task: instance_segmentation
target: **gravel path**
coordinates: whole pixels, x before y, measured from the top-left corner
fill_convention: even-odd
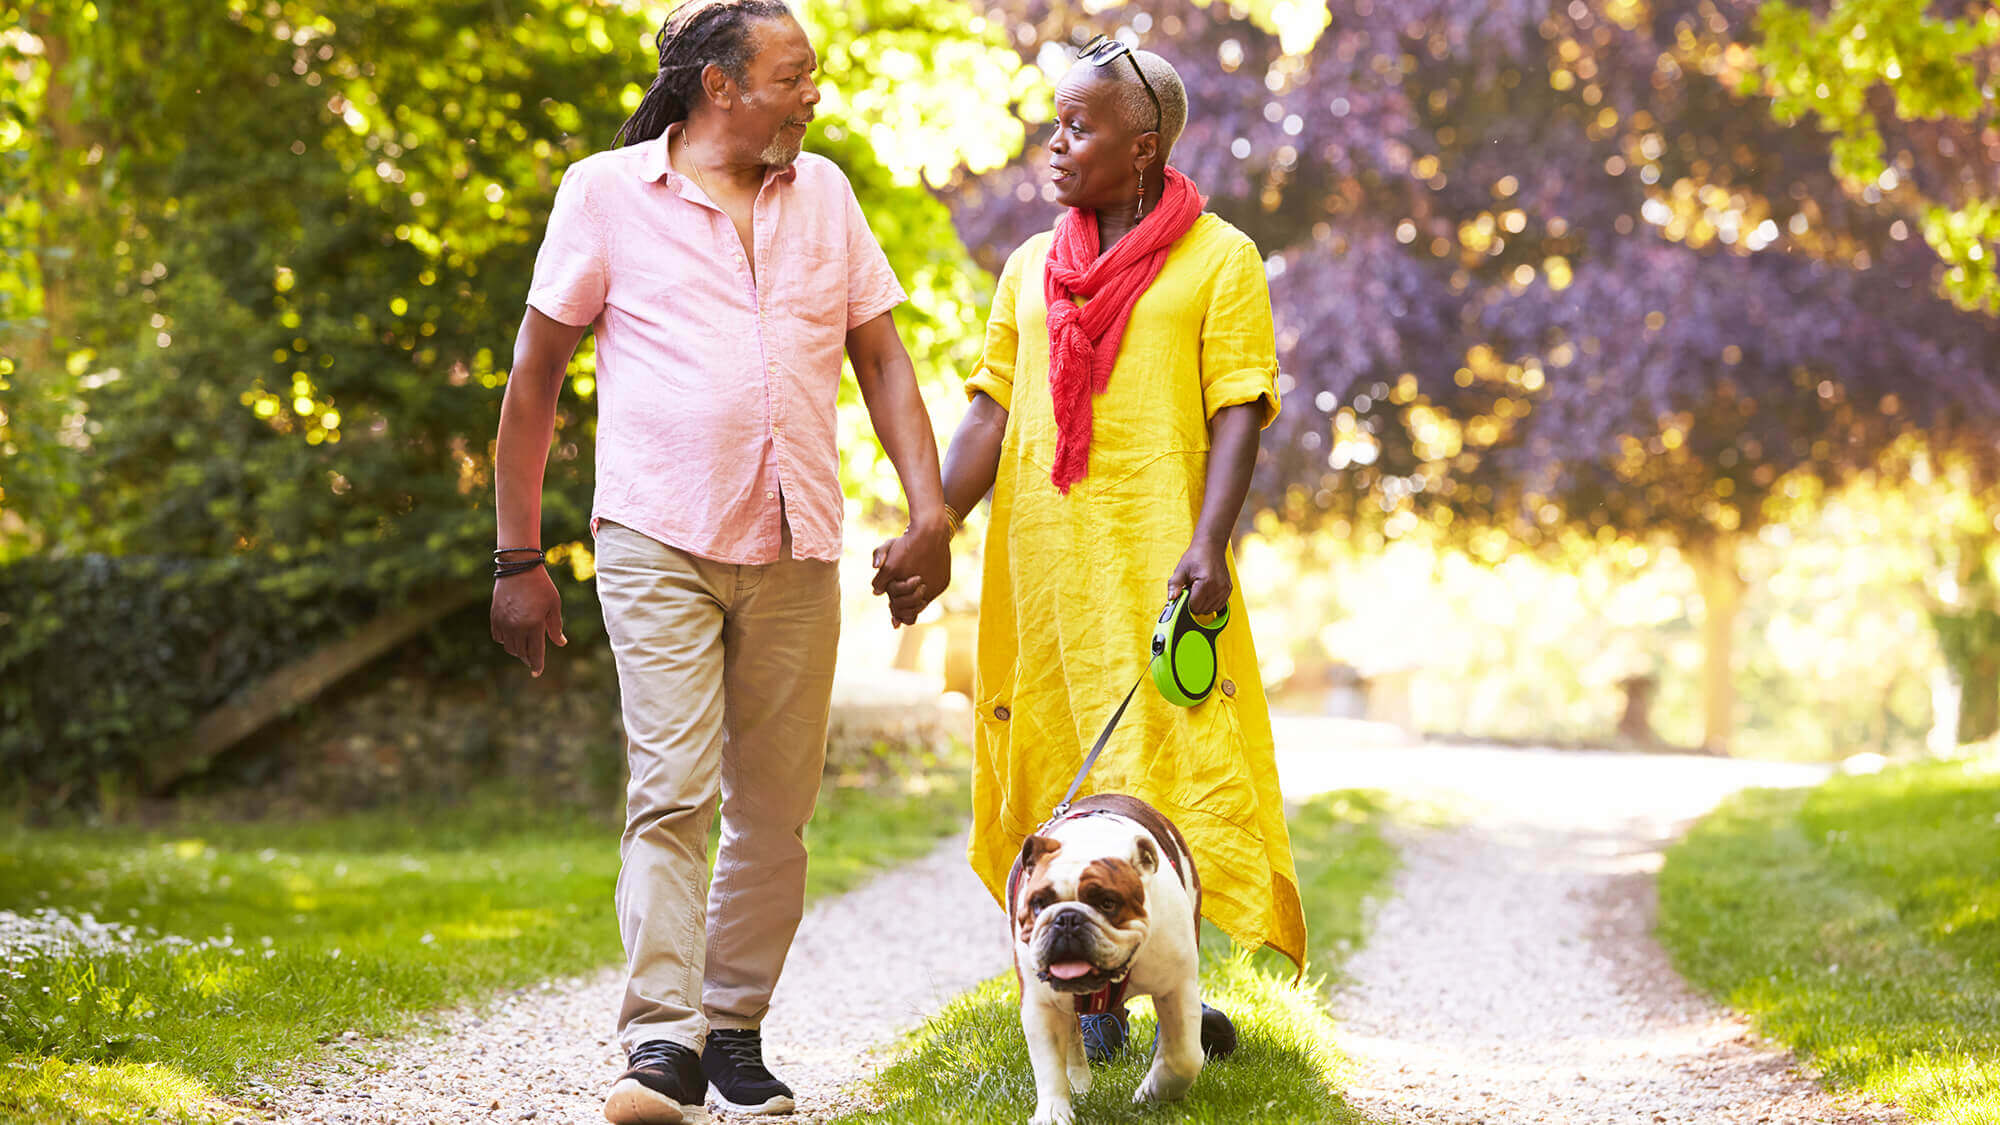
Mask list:
[[[1351,1102],[1375,1120],[1468,1125],[1556,1122],[1572,1125],[1902,1122],[1901,1111],[1827,1093],[1784,1052],[1756,1041],[1741,1018],[1690,992],[1653,939],[1654,879],[1665,846],[1693,820],[1737,788],[1811,785],[1825,769],[1700,757],[1417,745],[1359,747],[1369,729],[1330,721],[1294,720],[1280,721],[1281,771],[1288,797],[1357,785],[1447,804],[1452,827],[1398,831],[1403,860],[1392,900],[1380,906],[1369,943],[1347,963],[1350,983],[1336,1001],[1345,1052],[1359,1064],[1347,1091]]]
[[[797,1091],[800,1113],[780,1121],[817,1122],[860,1105],[852,1087],[872,1075],[898,1037],[960,993],[1011,966],[1003,914],[964,862],[964,841],[955,838],[914,864],[887,873],[854,892],[812,906],[802,923],[764,1028],[768,1063]],[[280,1121],[341,1123],[502,1122],[602,1123],[602,1098],[624,1063],[611,1037],[623,975],[610,970],[594,976],[549,982],[504,994],[487,1004],[441,1014],[428,1022],[432,1033],[378,1044],[343,1043],[334,1060],[285,1087],[251,1086],[260,1108]],[[905,921],[920,918],[926,931],[921,940],[900,940]],[[771,1121],[716,1113],[715,1120]]]
[[[1285,794],[1295,799],[1336,788],[1375,788],[1448,806],[1450,828],[1396,830],[1403,858],[1392,899],[1379,908],[1370,942],[1348,962],[1349,984],[1336,1000],[1344,1050],[1355,1062],[1348,1100],[1382,1123],[1624,1125],[1886,1125],[1906,1120],[1898,1110],[1827,1093],[1785,1053],[1756,1041],[1740,1018],[1689,992],[1652,938],[1655,875],[1665,846],[1694,819],[1737,788],[1813,784],[1825,768],[1678,756],[1414,745],[1367,724],[1281,717],[1276,724]],[[885,1061],[899,1034],[1010,963],[1003,919],[951,840],[927,858],[808,911],[765,1028],[769,1061],[799,1092],[798,1123],[821,1121],[859,1105],[858,1087]],[[623,1063],[610,1037],[621,977],[611,972],[531,987],[427,1021],[434,1034],[378,1044],[354,1041],[338,1046],[334,1060],[282,1088],[251,1086],[260,1117],[299,1122],[601,1122],[601,1097]],[[901,919],[923,917],[923,939],[898,941]]]

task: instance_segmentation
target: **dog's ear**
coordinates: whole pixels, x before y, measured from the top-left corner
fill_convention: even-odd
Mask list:
[[[1024,874],[1032,870],[1040,860],[1059,850],[1061,846],[1059,842],[1051,838],[1039,835],[1029,835],[1023,844],[1019,862],[1021,870]]]
[[[1142,872],[1150,874],[1158,870],[1159,864],[1159,855],[1152,841],[1141,836],[1137,841],[1137,855],[1136,864]]]

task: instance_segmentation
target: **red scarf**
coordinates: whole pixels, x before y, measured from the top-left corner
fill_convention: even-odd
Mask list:
[[[1057,222],[1045,272],[1045,294],[1050,342],[1049,382],[1057,431],[1056,455],[1051,480],[1063,494],[1087,474],[1092,428],[1092,397],[1105,391],[1133,306],[1158,276],[1173,244],[1188,232],[1199,217],[1205,201],[1188,177],[1168,166],[1160,203],[1101,257],[1097,213],[1070,208]],[[1072,298],[1088,299],[1080,309]]]

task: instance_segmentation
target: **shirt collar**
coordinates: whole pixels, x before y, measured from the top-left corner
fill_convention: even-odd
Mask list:
[[[649,182],[663,182],[678,191],[692,181],[673,170],[670,158],[670,145],[677,143],[684,123],[673,122],[661,137],[645,143],[645,150],[640,157],[638,175],[640,179]],[[783,168],[766,170],[765,184],[769,184],[774,178],[786,182],[794,180],[797,173],[797,160]]]

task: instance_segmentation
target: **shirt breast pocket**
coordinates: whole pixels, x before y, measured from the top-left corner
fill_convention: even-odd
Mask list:
[[[684,272],[674,260],[658,261],[633,261],[614,274],[610,295],[611,302],[630,310],[657,310],[675,305],[686,295],[689,281]]]
[[[847,264],[845,246],[807,236],[799,238],[778,240],[771,249],[773,261],[767,264],[782,282],[777,288],[782,310],[817,325],[845,330],[847,315]]]

